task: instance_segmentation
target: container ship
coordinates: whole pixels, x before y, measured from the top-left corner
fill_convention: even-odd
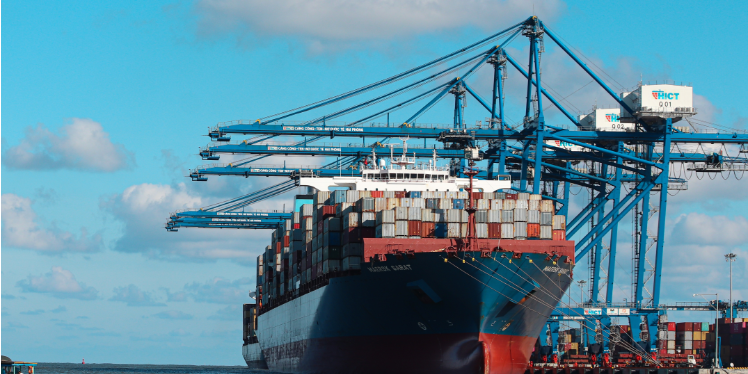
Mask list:
[[[467,172],[470,178],[453,177],[448,168],[437,167],[435,161],[416,166],[414,158],[392,156],[389,164],[375,157],[362,168],[360,177],[300,178],[300,185],[314,188],[315,193],[297,196],[294,217],[272,233],[271,243],[257,259],[256,304],[244,304],[244,357],[250,367],[297,373],[524,373],[543,325],[572,281],[575,245],[565,237],[565,216],[556,214],[555,202],[534,194],[510,192],[511,182],[507,176],[494,180],[472,180],[474,172]]]

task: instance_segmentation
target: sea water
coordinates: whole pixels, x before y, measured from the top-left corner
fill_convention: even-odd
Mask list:
[[[178,374],[182,373],[189,374],[272,374],[275,372],[264,370],[254,370],[250,369],[245,366],[204,366],[182,365],[145,365],[123,364],[101,364],[45,363],[38,363],[34,372],[40,374],[62,374],[75,373],[104,374],[127,373],[170,374]],[[22,371],[25,374],[26,370]]]

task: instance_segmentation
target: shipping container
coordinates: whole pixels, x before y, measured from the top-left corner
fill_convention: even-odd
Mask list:
[[[383,198],[379,197],[381,198],[375,198],[374,200],[374,204],[375,208],[374,211],[375,213],[384,210],[386,210],[387,203],[387,199]]]
[[[462,210],[458,209],[448,209],[446,212],[446,221],[449,223],[458,223],[462,222]]]
[[[437,222],[436,224],[435,222],[435,227],[434,234],[435,238],[447,238],[448,233],[448,229],[447,225],[449,224],[442,222]]]
[[[452,199],[452,208],[455,209],[466,209],[467,207],[467,205],[466,200],[462,199]]]
[[[346,193],[346,202],[353,203],[359,200],[359,191],[357,190],[347,190]]]
[[[437,200],[437,207],[435,208],[442,209],[453,209],[452,199],[446,198],[442,198]]]
[[[422,198],[411,198],[411,207],[416,208],[425,208],[425,200]]]
[[[346,190],[334,190],[336,191],[331,191],[329,202],[330,205],[338,204],[344,202],[346,202]]]
[[[513,209],[511,210],[502,210],[501,217],[501,222],[504,223],[513,223],[514,221],[514,211]]]
[[[395,222],[395,232],[396,236],[407,236],[409,235],[408,228],[408,222],[407,220],[401,221],[399,220]]]
[[[394,224],[395,220],[395,211],[393,210],[383,210],[378,212],[377,211],[377,216],[376,221],[377,225],[383,224],[386,223]],[[394,235],[394,230],[393,233]],[[376,236],[379,237],[381,236]]]
[[[546,225],[540,225],[540,239],[549,240],[553,239],[552,226]]]
[[[478,238],[488,238],[488,224],[486,223],[476,223],[475,226],[475,237]]]
[[[349,256],[351,257],[347,257],[343,258],[342,263],[342,270],[344,271],[355,270],[360,270],[361,268],[362,258],[357,256]]]
[[[449,222],[451,223],[447,223],[447,237],[452,238],[460,238],[461,236],[461,225],[458,221],[457,223]]]
[[[514,211],[513,217],[515,222],[527,222],[528,220],[528,210],[523,208],[515,208]],[[522,200],[517,200],[520,201]]]
[[[325,274],[332,272],[340,271],[341,269],[340,260],[327,260],[322,263],[322,272]]]
[[[527,223],[525,222],[519,222],[515,221],[514,224],[514,229],[515,239],[523,239],[528,237],[527,227]]]
[[[501,210],[493,210],[493,209],[487,211],[487,223],[501,223]]]
[[[425,198],[426,204],[426,208],[431,209],[438,209],[439,207],[439,199],[435,198],[427,198],[426,200]]]
[[[316,205],[327,204],[331,194],[329,191],[319,191],[315,193],[313,197],[313,201],[314,205]]]
[[[529,205],[528,200],[521,200],[517,199],[519,200],[515,200],[515,209],[523,209],[527,210],[529,207]]]
[[[549,212],[541,212],[540,215],[540,224],[546,226],[552,226],[552,220],[553,214]]]
[[[339,232],[342,230],[341,219],[337,217],[329,217],[324,220],[323,231],[324,233],[333,232]]]
[[[552,223],[554,231],[555,230],[565,230],[566,228],[566,216],[562,215],[554,215],[552,219]]]
[[[374,212],[364,212],[360,213],[360,218],[361,226],[374,228],[376,225],[376,213]]]
[[[521,192],[517,194],[517,200],[529,200],[530,195],[529,193]]]
[[[410,191],[408,194],[410,198],[421,198],[422,196],[422,192],[420,191]]]
[[[491,200],[491,210],[502,210],[503,208],[503,200],[497,199],[493,199],[495,200]]]
[[[489,223],[487,224],[488,228],[488,237],[492,239],[500,239],[501,237],[501,223]]]
[[[410,221],[421,221],[422,219],[422,215],[421,215],[423,207],[410,207],[409,209],[408,207],[407,219]]]
[[[395,215],[395,220],[408,220],[408,208],[406,207],[397,207],[394,209]]]
[[[354,212],[343,215],[343,229],[358,227],[359,225],[359,213],[355,212]]]
[[[527,213],[527,222],[530,223],[536,224],[540,224],[540,212],[537,210],[528,210]]]
[[[540,224],[538,223],[530,223],[528,222],[526,226],[527,232],[527,237],[530,238],[540,238]]]
[[[408,208],[411,207],[411,199],[409,198],[402,198],[401,197],[399,206],[402,207]]]
[[[503,210],[512,210],[516,208],[516,199],[512,200],[513,199],[507,199],[503,200]]]
[[[382,223],[376,227],[376,237],[379,238],[394,238],[395,236],[395,224],[393,223]]]
[[[477,209],[486,210],[490,209],[490,200],[484,199],[478,199],[475,208]]]
[[[353,212],[357,211],[356,210],[355,202],[344,202],[346,203],[341,203],[336,205],[336,215],[340,217],[346,214]]]
[[[553,230],[553,240],[566,240],[566,231],[564,230]]]
[[[322,261],[340,259],[342,254],[342,247],[340,246],[326,246],[321,250],[322,252]]]
[[[434,222],[439,223],[447,223],[446,210],[442,209],[434,209],[432,211],[434,218]]]
[[[514,239],[515,235],[514,234],[514,223],[501,223],[501,238],[504,239]]]
[[[422,222],[421,225],[421,237],[427,238],[431,238],[435,237],[435,223],[433,222]]]
[[[408,229],[408,235],[412,237],[415,236],[419,236],[419,238],[422,234],[422,222],[419,220],[410,220],[407,225]],[[416,208],[414,209],[419,209],[420,212],[420,208]]]
[[[421,221],[426,222],[434,222],[434,217],[433,210],[431,209],[423,208],[425,209],[421,209]]]
[[[540,211],[542,212],[555,213],[554,201],[550,200],[542,200],[540,204]]]
[[[385,207],[387,210],[391,210],[399,206],[400,202],[400,199],[396,198],[387,198],[386,201]]]

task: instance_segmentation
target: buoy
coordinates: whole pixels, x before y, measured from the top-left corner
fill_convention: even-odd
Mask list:
[[[82,364],[85,364],[85,358],[82,359]]]

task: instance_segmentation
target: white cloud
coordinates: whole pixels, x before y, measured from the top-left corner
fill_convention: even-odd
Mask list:
[[[175,232],[167,232],[163,226],[173,211],[188,209],[196,209],[223,200],[226,196],[220,199],[204,199],[198,191],[210,193],[210,183],[215,177],[207,183],[186,185],[182,183],[176,185],[142,184],[129,187],[121,194],[113,196],[102,203],[102,207],[125,225],[123,235],[116,241],[114,249],[121,252],[142,253],[149,257],[176,260],[209,261],[220,259],[228,259],[247,264],[252,263],[267,244],[270,234],[269,230],[252,230],[218,229],[202,230],[194,228],[185,228]],[[244,179],[222,178],[238,186]],[[238,189],[232,190],[231,198],[239,195]],[[265,209],[277,208],[277,201],[275,206],[264,205]],[[261,209],[261,204],[248,209]],[[265,178],[257,183],[266,183]]]
[[[132,284],[125,287],[119,287],[114,289],[114,296],[109,301],[119,301],[127,303],[128,306],[165,306],[166,304],[155,301],[152,297],[151,293],[141,290],[136,286]]]
[[[101,124],[90,119],[73,118],[71,124],[61,127],[59,135],[52,132],[42,124],[26,128],[24,137],[18,145],[8,148],[3,155],[3,164],[11,168],[37,170],[62,169],[72,169],[105,172],[111,172],[123,169],[130,169],[134,164],[134,157],[132,153],[125,149],[124,145],[112,143],[108,133],[104,131]]]
[[[236,304],[234,305],[229,305],[224,308],[219,309],[216,313],[208,317],[209,320],[239,321],[242,317],[242,309],[241,304]]]
[[[693,213],[683,214],[676,219],[672,233],[674,243],[679,244],[698,244],[714,246],[730,246],[739,245],[748,242],[748,220],[744,217],[737,216],[732,219],[725,216],[709,216],[700,213],[692,212]]]
[[[60,267],[52,267],[50,272],[40,276],[36,277],[30,275],[25,279],[17,282],[17,286],[25,292],[45,293],[58,298],[72,298],[84,300],[92,300],[97,298],[98,292],[95,288],[86,286],[85,284],[79,283],[71,272]]]
[[[188,320],[193,318],[193,315],[181,311],[175,310],[169,310],[152,315],[157,318],[163,319],[174,320]]]
[[[507,26],[517,23],[533,14],[547,21],[553,20],[565,10],[565,4],[559,0],[529,2],[520,0],[472,0],[459,2],[443,0],[366,0],[353,2],[344,0],[314,0],[310,1],[294,0],[269,2],[257,0],[201,0],[196,3],[195,10],[199,17],[198,32],[203,35],[237,34],[238,40],[246,40],[248,35],[257,39],[271,37],[298,37],[311,49],[319,51],[329,49],[330,44],[352,46],[362,42],[412,37],[420,34],[447,31],[468,27],[478,28],[485,31],[497,31]]]
[[[77,239],[72,233],[53,229],[49,231],[38,226],[36,214],[31,206],[31,200],[17,195],[8,193],[2,195],[2,238],[4,246],[23,248],[35,250],[46,253],[59,253],[67,251],[74,252],[94,252],[101,249],[102,241],[100,234],[94,235],[89,238],[85,228],[81,228],[81,234]]]

